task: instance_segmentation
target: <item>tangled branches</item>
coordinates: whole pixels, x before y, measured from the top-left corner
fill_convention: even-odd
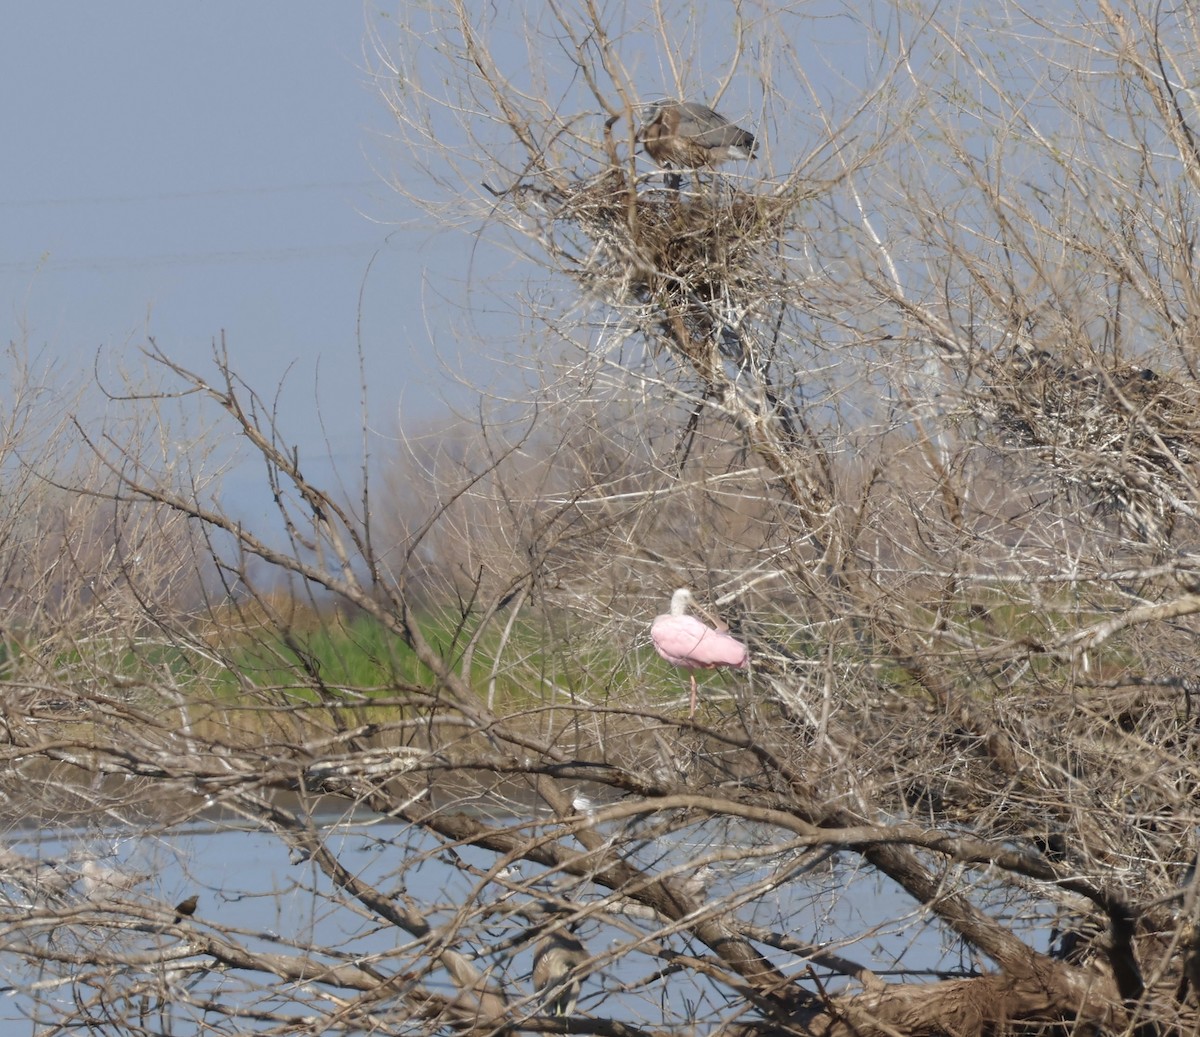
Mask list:
[[[1196,402],[1195,391],[1148,368],[1129,365],[1106,368],[1095,364],[1074,366],[1046,351],[1019,347],[990,367],[992,381],[982,405],[1003,446],[1027,452],[1060,483],[1081,493],[1098,508],[1118,514],[1124,529],[1145,543],[1161,550],[1170,540],[1178,514],[1196,516],[1187,466],[1194,460]]]

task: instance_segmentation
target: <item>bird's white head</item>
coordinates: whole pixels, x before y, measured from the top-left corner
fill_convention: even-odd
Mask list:
[[[678,589],[672,594],[670,608],[670,614],[674,616],[681,616],[687,614],[687,608],[693,599],[689,588],[684,587]]]

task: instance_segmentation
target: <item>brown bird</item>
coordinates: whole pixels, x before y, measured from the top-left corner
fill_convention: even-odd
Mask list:
[[[585,962],[588,956],[582,944],[572,933],[565,929],[559,929],[540,939],[535,948],[532,977],[535,987],[546,997],[545,1004],[551,1014],[562,1017],[573,1015],[580,987],[580,979],[570,974]]]
[[[175,916],[173,920],[173,924],[177,924],[181,921],[183,917],[191,917],[196,911],[198,904],[198,895],[194,894],[175,906]]]
[[[689,169],[712,168],[722,161],[754,158],[756,145],[755,137],[705,105],[694,102],[663,100],[648,106],[648,117],[639,130],[636,139],[644,145],[646,151],[657,164],[668,169]]]

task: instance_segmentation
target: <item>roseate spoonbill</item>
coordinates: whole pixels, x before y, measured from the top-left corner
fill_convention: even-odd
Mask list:
[[[644,145],[646,151],[657,164],[668,169],[685,169],[712,168],[722,161],[754,158],[756,142],[753,135],[730,122],[711,108],[695,102],[663,100],[648,106],[648,117],[639,130],[636,139]]]
[[[580,986],[579,978],[569,975],[587,960],[588,955],[581,941],[568,930],[560,928],[540,939],[535,947],[532,976],[535,987],[547,997],[546,1007],[556,1016],[569,1016],[574,1013]]]
[[[657,652],[672,665],[689,670],[691,682],[690,717],[695,715],[697,694],[694,670],[724,667],[745,668],[749,660],[746,646],[723,630],[718,630],[687,614],[687,606],[693,600],[689,588],[680,588],[673,593],[669,613],[656,616],[651,627],[651,637]]]

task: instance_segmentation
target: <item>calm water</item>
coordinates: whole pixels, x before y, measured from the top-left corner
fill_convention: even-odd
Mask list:
[[[248,827],[215,821],[132,840],[110,832],[10,832],[9,848],[78,876],[67,896],[92,900],[114,897],[172,905],[194,892],[200,897],[194,925],[226,928],[251,950],[294,953],[296,947],[334,945],[352,956],[387,955],[408,942],[409,936],[349,908],[313,863],[291,854],[279,839]],[[702,873],[710,897],[754,890],[757,895],[738,909],[745,920],[831,949],[879,971],[954,969],[970,963],[887,880],[851,869],[852,858],[802,856],[790,850],[769,854],[771,833],[743,823],[713,822],[667,840],[638,843],[636,829],[621,830],[623,844],[644,864],[688,869],[704,855],[728,847],[753,847],[766,854],[753,861],[717,862]],[[443,923],[464,903],[494,905],[530,902],[463,870],[425,836],[403,825],[359,817],[348,820],[332,816],[323,819],[323,838],[347,868],[391,895],[405,894],[428,911],[431,924]],[[689,1008],[702,1015],[724,1003],[724,993],[689,972],[660,976],[661,960],[628,948],[656,926],[645,920],[619,918],[611,925],[589,920],[578,933],[601,967],[585,981],[579,1009],[638,1023],[659,1025]],[[511,998],[529,993],[529,948],[504,944],[525,931],[526,920],[497,913],[469,948],[504,981]],[[323,994],[288,992],[286,985],[257,974],[200,972],[186,981],[229,1004],[262,997],[261,987],[272,988],[270,1008],[304,1013],[326,1004]],[[0,1001],[0,1036],[39,1033],[29,987],[40,975],[10,960],[5,966],[12,989]],[[527,882],[535,895],[562,881],[527,864],[511,870],[507,880]],[[469,848],[457,848],[458,861],[485,871],[495,863],[491,854]],[[775,963],[789,974],[804,971],[807,961],[768,950]],[[72,989],[41,990],[42,1020],[55,997],[70,1005]],[[148,948],[178,945],[172,932],[139,935]],[[184,1008],[171,1021],[173,1033],[195,1032]],[[380,964],[385,974],[410,966],[400,957]],[[675,949],[703,953],[680,936],[670,940]],[[112,883],[132,882],[130,889],[114,892]],[[570,890],[571,898],[597,896]]]

